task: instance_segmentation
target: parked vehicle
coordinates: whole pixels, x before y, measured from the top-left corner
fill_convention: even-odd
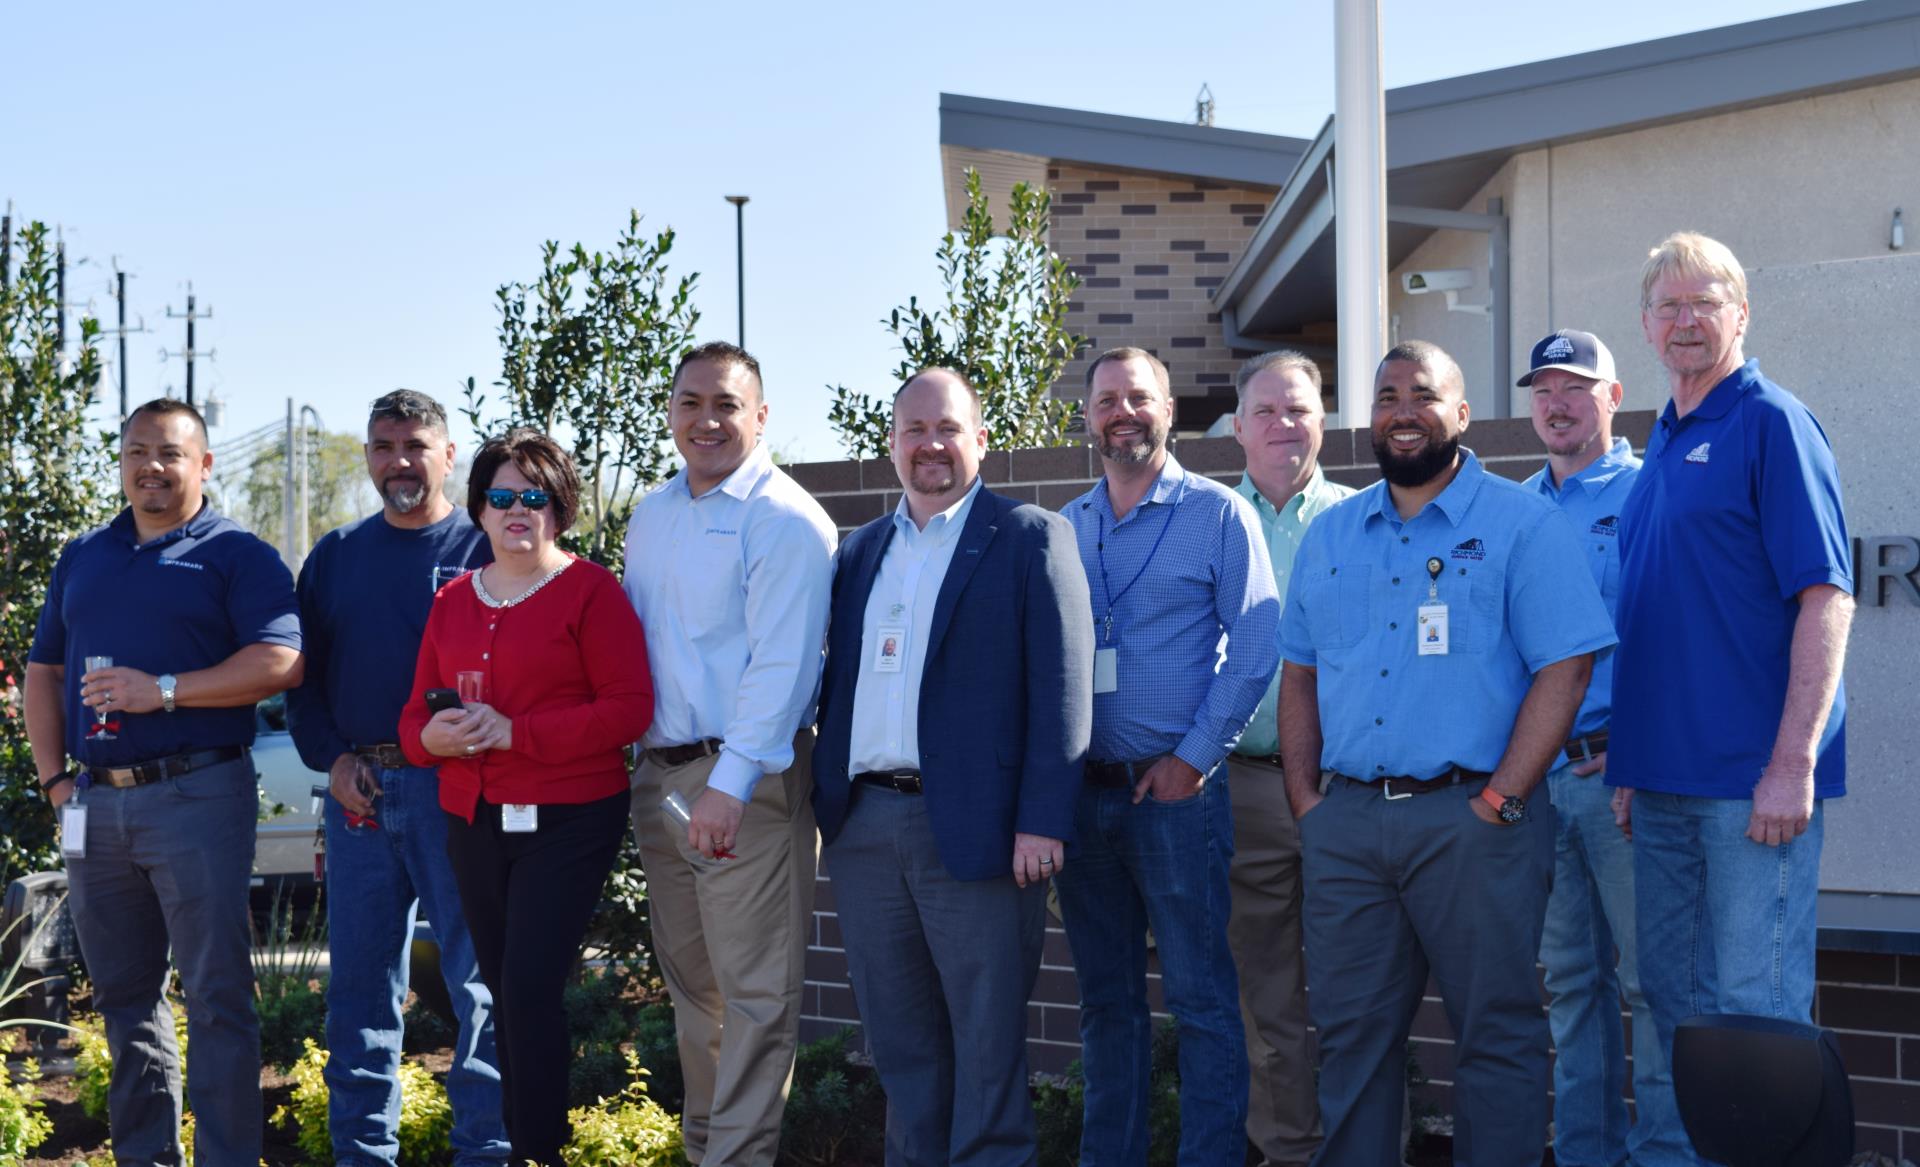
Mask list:
[[[254,872],[256,885],[290,883],[309,886],[315,883],[316,831],[320,822],[311,788],[326,783],[326,775],[308,769],[300,758],[287,727],[284,695],[276,695],[256,705],[256,736],[253,753],[265,816],[258,826]]]

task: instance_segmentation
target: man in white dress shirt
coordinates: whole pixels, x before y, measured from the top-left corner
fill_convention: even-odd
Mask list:
[[[627,534],[625,588],[645,628],[657,704],[634,777],[633,821],[648,884],[655,952],[673,1000],[686,1094],[682,1122],[689,1162],[706,1167],[773,1164],[796,1049],[806,941],[811,920],[818,843],[810,800],[810,729],[831,585],[835,527],[821,507],[775,465],[760,439],[768,413],[757,360],[735,345],[712,341],[690,350],[677,367],[669,408],[672,433],[687,468],[639,502]],[[661,807],[673,792],[691,807],[691,823],[682,829]]]

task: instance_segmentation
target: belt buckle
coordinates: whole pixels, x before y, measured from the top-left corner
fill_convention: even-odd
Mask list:
[[[1409,790],[1399,794],[1393,793],[1392,779],[1382,779],[1383,798],[1387,801],[1395,801],[1407,799],[1414,797],[1414,791]]]

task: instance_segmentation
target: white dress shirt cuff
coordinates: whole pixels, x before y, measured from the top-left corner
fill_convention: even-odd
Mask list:
[[[731,750],[723,748],[706,782],[708,787],[730,795],[744,802],[751,802],[754,789],[763,774],[758,764]]]

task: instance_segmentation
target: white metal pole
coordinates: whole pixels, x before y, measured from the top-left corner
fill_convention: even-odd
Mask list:
[[[1374,369],[1386,346],[1385,168],[1384,103],[1381,81],[1380,21],[1378,0],[1335,0],[1336,86],[1333,190],[1336,220],[1338,347],[1338,426],[1355,427],[1367,425]]]
[[[295,547],[295,470],[296,450],[295,427],[295,406],[292,398],[288,398],[285,441],[285,462],[283,480],[283,508],[285,557],[290,567],[297,567],[299,560]]]

